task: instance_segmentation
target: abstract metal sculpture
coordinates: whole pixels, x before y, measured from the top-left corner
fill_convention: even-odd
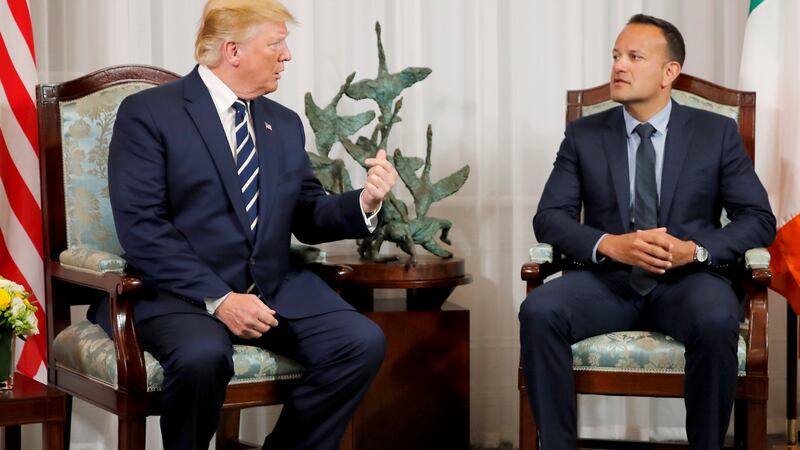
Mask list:
[[[381,39],[381,26],[376,23],[379,62],[377,78],[353,82],[356,73],[350,74],[330,103],[324,109],[317,106],[309,92],[305,96],[305,113],[315,134],[317,153],[308,152],[313,169],[327,191],[337,193],[352,189],[350,178],[343,160],[329,157],[333,145],[340,142],[348,154],[366,170],[365,159],[375,156],[379,148],[386,148],[392,127],[402,119],[397,115],[402,107],[402,97],[398,98],[403,90],[424,79],[432,72],[429,68],[410,67],[396,73],[389,72]],[[412,264],[416,259],[415,244],[442,258],[452,257],[452,253],[442,248],[436,240],[437,232],[442,243],[450,244],[448,234],[452,224],[450,220],[427,216],[430,206],[459,190],[468,179],[469,165],[436,182],[431,182],[432,127],[427,125],[427,146],[425,160],[412,156],[404,156],[399,149],[386,156],[397,169],[401,179],[414,199],[414,217],[410,217],[406,203],[390,193],[383,205],[384,219],[374,238],[362,240],[357,244],[360,257],[374,261],[383,261],[397,257],[380,257],[380,247],[384,241],[391,241],[411,257]],[[338,116],[337,105],[344,94],[355,100],[371,99],[378,104],[380,114],[370,137],[359,136],[354,143],[349,137],[372,122],[376,116],[375,112],[367,111],[351,116]],[[422,168],[421,176],[416,174]]]

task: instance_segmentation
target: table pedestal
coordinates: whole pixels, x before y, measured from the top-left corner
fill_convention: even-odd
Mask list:
[[[456,286],[469,283],[472,277],[464,273],[464,261],[459,259],[444,260],[426,255],[420,256],[413,267],[406,260],[388,263],[375,263],[359,260],[357,256],[328,256],[328,263],[349,265],[354,270],[342,287],[342,297],[362,311],[382,329],[387,339],[387,350],[383,364],[352,421],[352,450],[463,450],[469,448],[469,311],[444,301]],[[385,299],[374,295],[376,289],[405,289],[405,299]],[[386,311],[385,304],[404,305]]]

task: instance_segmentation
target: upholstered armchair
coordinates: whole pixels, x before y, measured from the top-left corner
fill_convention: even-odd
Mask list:
[[[128,95],[177,78],[175,74],[156,68],[141,66],[120,66],[102,70],[65,83],[39,86],[37,92],[44,227],[47,325],[49,350],[49,382],[65,392],[118,415],[118,449],[145,449],[145,417],[159,414],[160,394],[163,372],[157,360],[139,348],[129,299],[142,287],[141,280],[125,272],[126,266],[116,234],[110,207],[106,175],[108,148],[119,103]],[[260,348],[236,345],[233,354],[235,374],[229,386],[217,435],[217,448],[243,448],[239,442],[239,410],[248,407],[279,404],[295,381],[302,376],[303,368],[292,360]],[[98,301],[110,301],[113,340],[99,327],[84,320],[71,323],[71,307]],[[318,270],[341,280],[345,278],[349,267],[316,265]]]
[[[668,336],[648,331],[622,331],[591,337],[572,345],[576,392],[582,394],[658,397],[683,397],[684,346]],[[767,289],[771,274],[769,270],[769,253],[764,249],[750,249],[739,267],[730,268],[737,275],[747,294],[744,319],[741,325],[738,350],[739,370],[736,395],[734,440],[737,450],[766,450],[766,405],[768,393],[767,356]],[[681,104],[709,110],[728,116],[737,121],[748,154],[752,161],[754,154],[755,93],[727,89],[682,73],[674,85],[673,97]],[[547,243],[541,243],[530,250],[530,261],[522,266],[521,277],[527,284],[528,293],[542,284],[548,276],[570,268],[572,264]],[[615,103],[609,99],[609,88],[607,84],[591,89],[567,92],[567,122],[613,107]],[[538,449],[537,429],[528,400],[524,378],[520,367],[519,376],[520,414],[520,450]],[[579,440],[579,445],[594,448],[621,448],[619,441]],[[629,443],[623,448],[637,448]]]

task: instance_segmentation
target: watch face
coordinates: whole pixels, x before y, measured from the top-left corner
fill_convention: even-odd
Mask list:
[[[701,246],[697,246],[695,253],[695,260],[698,262],[703,263],[707,261],[708,259],[708,252],[705,248]]]

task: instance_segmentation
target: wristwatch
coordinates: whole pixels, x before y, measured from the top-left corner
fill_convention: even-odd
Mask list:
[[[696,244],[693,261],[694,263],[705,264],[709,263],[709,253],[707,249],[699,244]]]

